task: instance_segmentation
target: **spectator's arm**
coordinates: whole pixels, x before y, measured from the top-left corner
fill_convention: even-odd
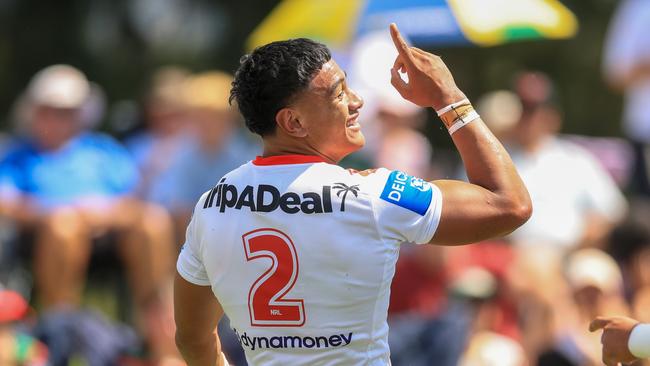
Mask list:
[[[619,316],[613,317],[598,317],[591,322],[589,329],[592,332],[602,329],[603,333],[601,338],[602,348],[602,360],[605,365],[610,366],[616,366],[620,363],[628,363],[637,359],[637,357],[650,355],[650,339],[647,339],[650,334],[647,332],[643,335],[646,339],[639,339],[640,332],[636,334],[636,342],[644,341],[647,342],[640,347],[647,352],[639,352],[638,344],[630,344],[631,335],[634,329],[641,326],[638,321],[630,318]],[[631,348],[635,348],[637,355],[633,354]]]
[[[15,199],[6,199],[0,195],[0,217],[5,217],[21,225],[30,225],[37,224],[42,217],[36,204],[30,199],[26,197],[19,197]]]
[[[216,327],[223,314],[221,306],[211,290],[211,286],[201,286],[193,284],[185,280],[177,272],[174,285],[174,311],[176,326],[176,343],[180,352],[189,366],[226,366],[225,359],[221,353],[221,348]]]

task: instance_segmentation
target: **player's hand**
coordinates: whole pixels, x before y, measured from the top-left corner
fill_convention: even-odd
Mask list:
[[[465,98],[464,94],[456,85],[451,73],[440,57],[426,52],[414,47],[409,47],[394,23],[390,27],[391,37],[399,53],[391,70],[391,83],[400,94],[404,98],[422,107],[432,107],[437,110]],[[408,76],[408,83],[401,78],[398,71],[405,72]]]
[[[638,322],[630,318],[619,316],[614,317],[598,317],[590,323],[589,330],[593,332],[603,328],[603,333],[601,338],[601,342],[603,346],[602,353],[602,360],[605,365],[610,366],[617,366],[621,363],[628,363],[637,359],[629,352],[628,343],[631,331]]]

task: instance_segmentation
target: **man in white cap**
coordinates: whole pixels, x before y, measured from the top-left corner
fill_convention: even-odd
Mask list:
[[[114,233],[118,239],[118,248],[129,276],[137,311],[143,312],[155,302],[157,290],[170,271],[172,244],[171,220],[164,210],[133,199],[131,194],[139,179],[136,169],[128,153],[114,140],[106,135],[85,131],[81,116],[81,110],[89,95],[90,89],[88,79],[78,70],[68,65],[53,65],[35,74],[26,91],[23,127],[24,136],[16,141],[0,164],[0,214],[14,221],[25,238],[33,238],[35,283],[39,301],[48,312],[73,308],[79,304],[92,245],[92,239],[106,233]]]

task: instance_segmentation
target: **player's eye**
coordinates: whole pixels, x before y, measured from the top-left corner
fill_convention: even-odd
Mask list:
[[[344,90],[340,90],[342,91],[337,95],[337,98],[341,99],[345,95],[345,91]]]

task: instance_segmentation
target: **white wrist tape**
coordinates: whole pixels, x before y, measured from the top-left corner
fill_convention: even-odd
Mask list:
[[[628,342],[628,348],[630,352],[633,355],[638,358],[650,358],[650,324],[637,324],[633,329],[630,335]]]
[[[455,108],[462,105],[469,104],[470,104],[469,100],[467,99],[463,99],[463,100],[451,104],[439,110],[436,110],[436,112],[439,117],[445,113],[448,112],[454,108]]]
[[[452,135],[461,128],[465,126],[471,122],[481,117],[479,115],[476,111],[473,110],[463,117],[459,117],[449,128],[449,134]]]

